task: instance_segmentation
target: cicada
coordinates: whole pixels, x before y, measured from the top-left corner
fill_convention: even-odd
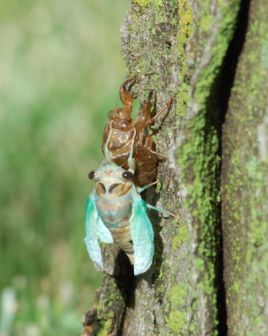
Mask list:
[[[151,222],[148,216],[147,209],[153,209],[163,213],[164,215],[169,216],[168,212],[160,208],[150,205],[143,200],[140,193],[151,185],[138,187],[133,183],[135,160],[133,157],[133,152],[134,140],[132,140],[130,155],[128,162],[129,169],[127,170],[117,165],[113,162],[109,160],[109,151],[106,146],[105,152],[106,159],[99,168],[89,173],[89,178],[95,182],[95,185],[87,200],[85,225],[86,231],[85,243],[90,257],[99,269],[103,270],[103,265],[100,242],[110,244],[115,243],[126,253],[130,261],[134,266],[134,274],[137,275],[146,272],[151,265],[154,253],[154,233]]]
[[[153,117],[151,116],[153,91],[151,91],[147,99],[142,105],[137,120],[133,121],[132,118],[133,101],[135,98],[131,93],[131,86],[135,83],[135,79],[128,79],[120,88],[120,98],[124,106],[111,111],[109,115],[109,121],[105,129],[103,137],[103,143],[102,147],[104,152],[104,148],[106,145],[111,153],[111,158],[113,162],[127,170],[129,168],[128,161],[130,155],[131,145],[134,137],[134,144],[133,155],[136,164],[133,182],[138,186],[144,186],[155,181],[159,162],[165,160],[165,156],[157,152],[155,143],[152,137],[152,135],[148,134],[148,127],[153,125],[158,117],[165,111],[168,111],[172,103],[172,98],[170,98],[166,105]]]

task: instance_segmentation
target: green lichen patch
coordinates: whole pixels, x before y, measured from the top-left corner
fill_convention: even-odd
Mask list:
[[[176,333],[176,335],[184,335],[187,328],[187,312],[185,309],[185,301],[187,297],[187,288],[185,284],[178,284],[170,288],[167,294],[167,299],[170,306],[168,314],[166,319],[167,327],[170,332]]]
[[[167,322],[168,329],[174,333],[179,336],[181,336],[185,335],[186,323],[186,316],[184,311],[180,311],[176,310],[178,311],[171,311],[168,317]]]
[[[170,303],[172,308],[177,308],[184,303],[185,298],[187,294],[186,288],[184,284],[176,285],[174,285],[174,286],[170,288],[167,294],[167,298]]]
[[[112,324],[113,324],[112,320],[108,319],[107,319],[102,326],[101,329],[98,330],[98,336],[105,336],[109,335],[110,331],[111,333]]]
[[[123,314],[121,313],[125,306],[124,300],[116,283],[113,278],[106,276],[103,281],[103,286],[101,290],[98,294],[98,301],[96,307],[97,313],[98,331],[97,335],[107,335],[111,333],[114,329],[116,325],[121,324],[120,316]]]
[[[178,232],[174,237],[172,241],[172,246],[173,250],[175,250],[181,247],[182,243],[188,241],[189,237],[189,229],[187,225],[185,224],[179,226]]]

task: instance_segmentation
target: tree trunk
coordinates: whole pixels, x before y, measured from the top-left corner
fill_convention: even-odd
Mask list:
[[[159,151],[167,156],[166,162],[160,166],[158,188],[153,192],[147,192],[145,199],[178,214],[176,219],[164,219],[149,213],[154,226],[156,251],[153,265],[146,274],[134,278],[127,258],[114,247],[105,247],[103,251],[107,271],[102,288],[98,292],[95,308],[87,315],[88,335],[126,335],[130,336],[173,335],[227,335],[224,288],[222,277],[223,266],[220,203],[220,185],[221,127],[232,83],[232,77],[243,41],[244,25],[240,30],[241,16],[247,9],[248,1],[238,0],[133,0],[121,30],[122,52],[129,71],[128,77],[137,77],[134,89],[140,102],[145,100],[151,88],[157,92],[157,108],[162,107],[171,95],[175,99],[172,108],[159,129],[155,138]],[[251,10],[251,22],[245,49],[241,58],[225,126],[223,146],[224,157],[222,177],[223,202],[225,275],[227,290],[228,323],[231,335],[245,335],[251,326],[249,335],[261,335],[267,323],[268,306],[264,296],[265,288],[267,293],[267,245],[263,237],[268,230],[265,224],[268,208],[265,208],[268,181],[264,169],[267,152],[267,91],[268,44],[263,42],[267,31],[267,9],[266,0],[255,0]],[[249,307],[244,303],[247,296],[253,306]],[[230,45],[237,22],[238,27],[233,41]],[[250,262],[257,257],[258,263]],[[255,296],[254,283],[258,288]],[[266,185],[261,184],[266,177]]]
[[[268,246],[267,242],[268,232],[268,92],[268,5],[267,0],[255,0],[251,2],[249,14],[249,23],[244,48],[238,64],[235,80],[224,127],[222,180],[223,192],[223,205],[222,210],[224,233],[224,252],[229,334],[234,336],[245,335],[268,335]]]

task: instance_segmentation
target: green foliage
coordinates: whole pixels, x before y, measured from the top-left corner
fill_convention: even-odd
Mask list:
[[[15,315],[11,330],[11,335],[78,335],[81,327],[81,316],[92,300],[93,290],[99,283],[100,277],[90,262],[83,244],[84,228],[83,222],[85,199],[91,187],[87,179],[88,170],[95,167],[102,158],[100,148],[102,130],[106,121],[108,111],[118,104],[118,88],[125,75],[119,48],[119,30],[127,4],[122,0],[113,2],[99,1],[23,1],[15,1],[0,4],[0,37],[1,41],[0,58],[0,96],[1,100],[0,119],[0,139],[1,143],[0,160],[0,203],[1,211],[0,256],[1,273],[0,282],[0,297],[2,301],[0,324],[0,333],[4,323],[4,290],[8,287],[15,296]]]

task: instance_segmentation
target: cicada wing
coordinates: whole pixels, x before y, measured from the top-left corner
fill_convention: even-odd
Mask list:
[[[103,242],[108,244],[112,244],[113,243],[113,239],[111,234],[109,230],[104,224],[100,216],[98,216],[97,223],[97,231],[99,240]]]
[[[106,243],[113,243],[113,239],[111,234],[104,224],[99,215],[95,202],[94,192],[89,195],[86,206],[86,213],[85,226],[86,236],[84,240],[85,242],[88,253],[93,262],[97,265],[98,268],[103,269],[103,265],[100,245],[99,244],[99,240]]]
[[[140,198],[138,198],[133,201],[133,205],[132,214],[130,220],[131,237],[132,237],[134,253],[134,274],[137,275],[146,272],[151,265],[154,253],[154,234],[152,226],[147,214],[146,203]]]
[[[88,198],[87,201],[86,206],[85,227],[86,235],[84,239],[88,253],[92,261],[96,264],[98,268],[103,269],[103,265],[101,251],[100,246],[98,240],[98,212],[96,207],[94,193],[91,193]]]

